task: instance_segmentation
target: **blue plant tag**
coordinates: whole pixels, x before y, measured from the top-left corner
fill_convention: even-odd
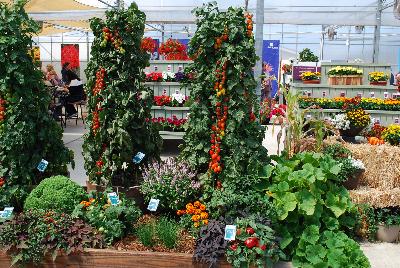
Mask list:
[[[112,206],[117,206],[119,203],[119,199],[118,195],[114,192],[110,193],[108,193],[108,197]]]
[[[0,211],[0,218],[6,219],[10,218],[14,209],[14,207],[7,207],[3,210],[5,211]]]
[[[236,226],[234,225],[226,225],[225,230],[225,232],[224,239],[230,241],[234,241],[236,236]]]
[[[145,156],[145,154],[141,152],[138,152],[133,158],[133,163],[138,164],[142,161]]]
[[[46,169],[48,165],[48,161],[47,161],[43,159],[42,159],[38,165],[37,168],[40,172],[44,172]]]
[[[149,211],[153,211],[153,212],[157,211],[158,206],[160,201],[159,199],[154,199],[152,198],[149,203],[147,208]]]

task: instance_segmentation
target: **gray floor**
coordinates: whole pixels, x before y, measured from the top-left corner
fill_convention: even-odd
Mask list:
[[[75,159],[75,169],[70,168],[70,175],[73,180],[84,186],[87,177],[85,172],[83,163],[84,163],[82,154],[83,134],[87,131],[84,127],[81,121],[79,121],[77,127],[75,124],[75,120],[70,120],[67,124],[67,126],[64,132],[63,140],[67,147],[74,151]],[[400,244],[380,243],[363,243],[361,246],[364,252],[369,259],[371,263],[372,268],[400,268]],[[280,129],[279,127],[272,128],[272,126],[269,126],[263,144],[269,151],[270,154],[276,154],[278,149],[276,136]],[[176,141],[168,141],[164,143],[162,158],[165,158],[177,155],[179,153],[177,148],[178,144]]]

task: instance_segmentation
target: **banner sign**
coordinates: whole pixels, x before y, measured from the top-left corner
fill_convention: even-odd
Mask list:
[[[263,54],[262,58],[263,66],[263,72],[266,76],[272,79],[268,79],[271,84],[271,96],[263,96],[263,98],[268,98],[273,97],[277,94],[278,90],[278,85],[280,58],[280,40],[263,40]]]

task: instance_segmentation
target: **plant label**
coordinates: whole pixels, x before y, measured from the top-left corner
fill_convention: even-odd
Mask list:
[[[154,71],[157,72],[158,70],[158,66],[156,65],[154,65]]]
[[[234,241],[236,237],[236,226],[234,225],[226,225],[225,230],[225,232],[224,239],[230,241]]]
[[[311,91],[307,91],[307,96],[310,97],[312,96],[312,92]]]
[[[43,159],[42,159],[38,165],[37,168],[40,172],[44,172],[46,169],[48,165],[48,161],[47,161]]]
[[[345,97],[345,95],[346,95],[344,91],[343,90],[340,94],[340,97]]]
[[[178,72],[182,72],[183,70],[183,66],[181,64],[178,68]]]
[[[326,95],[326,91],[323,91],[322,93],[322,97],[324,97],[325,98],[327,94]]]
[[[119,203],[120,202],[119,199],[118,195],[114,192],[110,193],[107,194],[108,198],[109,199],[112,206],[117,206]]]
[[[362,94],[363,93],[359,92],[357,93],[357,97],[362,98]]]
[[[172,68],[172,66],[170,65],[167,66],[167,71],[170,72],[171,72]]]
[[[0,211],[0,218],[6,219],[10,218],[14,209],[14,207],[4,207],[6,208],[2,211]]]
[[[148,210],[153,212],[157,211],[158,206],[160,201],[161,200],[152,198],[149,203],[147,208]]]
[[[389,92],[384,92],[384,98],[387,99],[389,98]]]
[[[310,120],[312,117],[310,114],[307,114],[306,117],[306,119]]]
[[[374,92],[370,92],[370,97],[373,98],[375,97],[375,93]]]
[[[145,154],[141,152],[138,152],[133,158],[133,163],[138,164],[142,161],[145,156]]]
[[[394,121],[395,124],[399,124],[399,118],[395,118]]]
[[[379,118],[375,118],[375,122],[376,124],[380,124],[380,119]]]

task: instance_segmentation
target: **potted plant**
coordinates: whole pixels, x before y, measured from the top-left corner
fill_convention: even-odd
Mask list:
[[[362,84],[362,80],[363,70],[352,67],[350,67],[336,66],[328,71],[329,80],[329,84],[332,85],[360,85]]]
[[[299,54],[299,62],[318,62],[319,60],[319,58],[315,55],[313,53],[309,48],[304,48]]]
[[[273,104],[274,106],[274,102],[272,99],[268,98],[265,99],[265,100],[261,102],[260,107],[260,121],[261,125],[268,125],[270,122],[270,114],[272,110]]]
[[[308,71],[301,74],[301,80],[302,80],[304,84],[318,84],[320,83],[320,79],[321,75],[320,72],[312,72]]]
[[[390,125],[385,129],[382,132],[382,138],[383,140],[391,145],[400,145],[400,125],[393,124],[391,125]]]
[[[389,79],[389,75],[384,73],[385,72],[370,72],[368,78],[370,82],[370,85],[385,86],[387,85],[387,80]]]
[[[286,112],[286,105],[282,104],[275,104],[272,109],[269,118],[275,117],[274,123],[277,122],[282,125],[283,123]]]
[[[376,211],[376,217],[378,222],[377,239],[380,241],[391,243],[396,241],[398,239],[400,231],[400,215],[387,208],[383,208]]]

